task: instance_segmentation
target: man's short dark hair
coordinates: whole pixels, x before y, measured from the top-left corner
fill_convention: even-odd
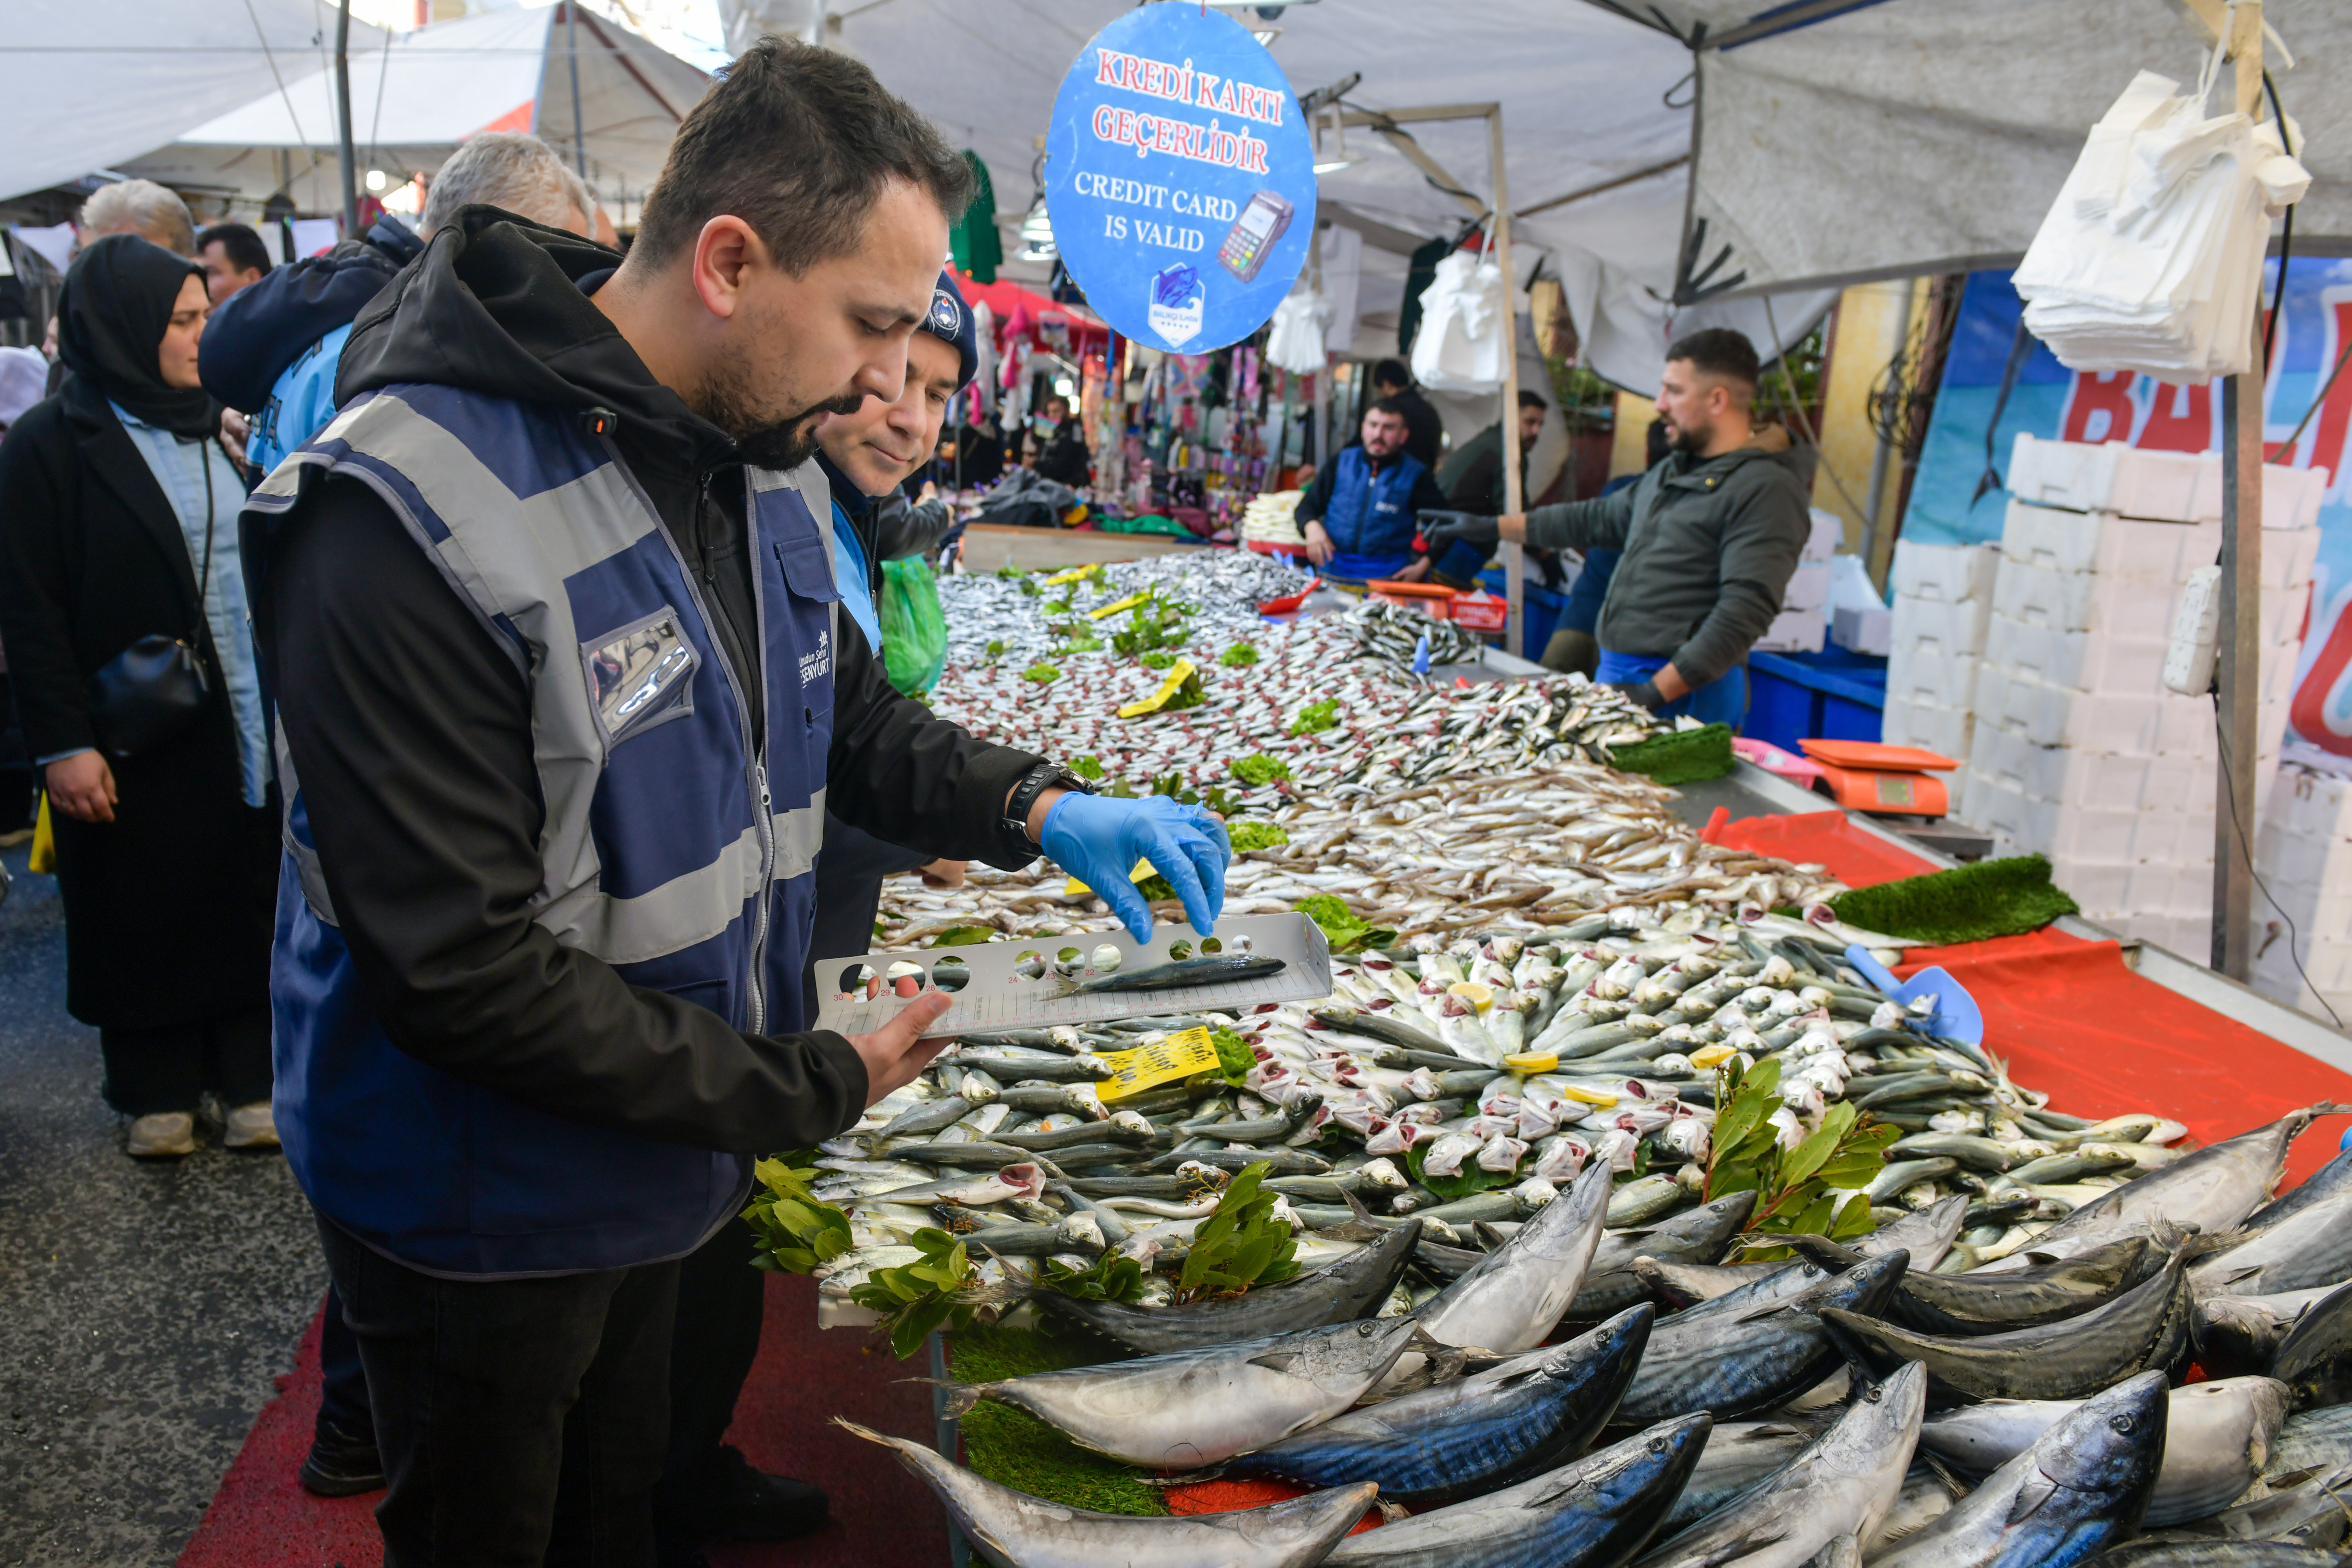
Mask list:
[[[1549,411],[1549,405],[1541,395],[1530,390],[1522,389],[1517,392],[1517,405],[1521,409],[1533,408]]]
[[[231,267],[238,270],[254,270],[266,275],[272,268],[272,259],[257,232],[245,224],[231,222],[208,226],[198,237],[196,252],[200,257],[206,247],[215,243],[220,244]]]
[[[1732,329],[1711,328],[1694,331],[1674,342],[1666,352],[1666,361],[1687,361],[1698,371],[1744,384],[1752,390],[1760,384],[1760,362],[1755,347],[1747,336]]]
[[[1370,401],[1364,411],[1367,417],[1376,414],[1393,416],[1401,420],[1410,420],[1406,409],[1401,398],[1391,395],[1377,397]]]
[[[1371,375],[1372,384],[1408,387],[1412,384],[1412,378],[1408,368],[1402,361],[1391,358],[1381,360],[1374,367]]]
[[[780,267],[793,275],[857,248],[871,208],[890,181],[904,181],[927,192],[952,222],[970,205],[974,183],[967,164],[911,107],[882,87],[867,66],[845,54],[771,35],[740,56],[679,126],[658,180],[645,201],[635,247],[656,266],[691,244],[710,218],[730,214],[749,223]]]

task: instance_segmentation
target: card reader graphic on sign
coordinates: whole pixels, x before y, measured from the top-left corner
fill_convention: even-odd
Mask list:
[[[1244,283],[1254,280],[1271,249],[1286,231],[1294,215],[1293,204],[1276,192],[1261,189],[1253,195],[1219,247],[1218,261]]]
[[[1201,333],[1205,310],[1205,287],[1195,267],[1179,262],[1154,275],[1150,283],[1149,325],[1171,347],[1180,346]]]

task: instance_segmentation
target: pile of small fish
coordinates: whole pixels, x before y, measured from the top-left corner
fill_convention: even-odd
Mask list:
[[[1149,591],[1198,607],[1186,620],[1200,646],[1216,649],[1269,629],[1259,615],[1259,605],[1297,593],[1309,583],[1307,575],[1271,556],[1245,550],[1195,550],[1103,565],[1091,577],[1047,585],[1034,574],[1029,585],[1039,592],[1023,593],[1021,579],[977,570],[942,577],[938,584],[948,631],[948,668],[951,673],[998,658],[1020,669],[1063,640],[1048,630],[1050,625]],[[1067,613],[1050,613],[1045,606],[1067,596],[1073,608]],[[1002,643],[1002,653],[988,654],[991,643]],[[1110,630],[1125,622],[1106,616]]]
[[[1265,1509],[1170,1520],[1097,1515],[1023,1496],[909,1442],[851,1428],[898,1450],[984,1553],[1007,1564],[1508,1564],[1544,1568],[1890,1563],[1906,1568],[2336,1563],[2345,1557],[2352,1507],[2352,1153],[2273,1200],[2291,1143],[2328,1105],[2190,1152],[2168,1147],[2184,1130],[2152,1115],[2087,1123],[2054,1110],[1977,1048],[1935,1037],[1839,960],[1847,932],[1752,911],[1743,926],[1666,924],[1633,909],[1565,930],[1559,943],[1426,941],[1341,966],[1331,1002],[1237,1017],[1181,1015],[965,1040],[824,1152],[819,1194],[851,1207],[856,1246],[819,1285],[829,1301],[872,1268],[913,1260],[913,1228],[961,1229],[994,1289],[1096,1332],[1125,1360],[953,1389],[952,1409],[987,1399],[1023,1408],[1086,1447],[1178,1479],[1267,1477],[1312,1489]],[[1851,1246],[1798,1237],[1794,1261],[1734,1263],[1756,1194],[1701,1199],[1714,1098],[1703,1065],[1732,1054],[1782,1063],[1782,1111],[1796,1137],[1840,1097],[1917,1131],[1859,1201],[1878,1223]],[[1169,1306],[1163,1277],[1234,1172],[1265,1163],[1307,1271],[1231,1300]],[[1102,1052],[1199,1024],[1241,1030],[1257,1060],[1237,1090],[1215,1074],[1101,1103]],[[1038,1258],[1083,1266],[1110,1250],[1153,1268],[1153,1292],[1136,1304],[1078,1300],[1027,1282]],[[1436,1172],[1492,1170],[1512,1184],[1442,1203],[1404,1171]],[[1375,1500],[1390,1522],[1349,1537]],[[2211,1380],[2178,1387],[2193,1359]]]

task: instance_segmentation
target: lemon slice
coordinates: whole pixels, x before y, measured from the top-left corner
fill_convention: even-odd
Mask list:
[[[1618,1102],[1618,1096],[1572,1084],[1562,1086],[1560,1092],[1565,1099],[1603,1109],[1613,1108]]]
[[[1688,1054],[1688,1058],[1694,1067],[1701,1068],[1713,1068],[1737,1054],[1737,1048],[1727,1044],[1717,1043],[1704,1047]]]
[[[1478,983],[1465,981],[1450,984],[1448,993],[1469,1002],[1479,1014],[1490,1011],[1495,995],[1490,988]]]
[[[1557,1052],[1528,1052],[1507,1056],[1503,1059],[1503,1066],[1511,1072],[1528,1075],[1551,1072],[1559,1066]]]

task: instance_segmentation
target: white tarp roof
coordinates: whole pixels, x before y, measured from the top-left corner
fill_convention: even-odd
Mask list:
[[[1696,270],[1717,263],[1710,287],[1740,278],[1739,292],[2012,264],[2022,253],[2083,147],[2089,128],[2143,68],[2193,85],[2210,47],[2172,0],[1822,0],[1761,7],[1748,0],[1591,0],[1591,5],[1696,37],[1698,126],[1692,227]],[[2352,237],[2352,7],[2338,0],[2269,0],[2263,13],[2302,67],[2286,71],[2274,49],[2269,57],[2281,100],[2309,142],[2296,150],[2316,178],[2295,215],[2295,246],[2341,250]],[[2228,68],[2210,100],[2217,113],[2231,106]]]
[[[541,8],[501,10],[380,38],[350,57],[354,145],[362,167],[387,167],[396,179],[434,169],[469,137],[487,130],[530,131],[569,154],[573,145],[571,69],[574,32],[565,4]],[[335,156],[339,121],[332,75],[305,60],[305,73],[166,139],[173,143],[131,165],[152,177],[264,197],[279,186],[278,150],[296,152],[294,198],[301,206],[331,209],[340,205]],[[705,73],[583,5],[576,24],[580,93],[589,179],[617,216],[623,196],[634,202],[651,187],[678,122],[709,87]]]
[[[334,9],[308,0],[252,0],[251,6],[212,0],[23,0],[7,7],[0,37],[0,198],[44,189],[122,163],[163,143],[197,121],[275,89],[273,72],[307,75],[332,59]],[[352,48],[375,47],[382,36],[372,26],[353,22]]]
[[[1348,104],[1382,110],[1493,101],[1503,104],[1509,196],[1520,209],[1672,163],[1690,148],[1688,92],[1668,97],[1692,68],[1690,51],[1675,38],[1603,10],[1546,0],[1320,0],[1284,10],[1272,55],[1301,95],[1360,71]],[[1089,37],[1129,7],[1127,0],[895,0],[846,11],[828,37],[866,61],[883,80],[989,163],[1001,211],[1020,212],[1032,197],[1033,137],[1045,131],[1059,82]],[[1636,390],[1654,388],[1673,333],[1718,322],[1742,327],[1765,348],[1766,311],[1754,302],[1677,311],[1669,307],[1685,207],[1685,169],[1679,165],[1603,195],[1545,211],[1515,225],[1515,269],[1523,283],[1539,249],[1551,253],[1550,274],[1563,278],[1594,369]],[[1348,130],[1346,150],[1361,160],[1320,179],[1321,197],[1389,229],[1418,237],[1452,236],[1470,216],[1371,130]],[[1394,352],[1394,313],[1402,299],[1406,261],[1378,240],[1365,247],[1360,304],[1368,318],[1352,348],[1365,358]],[[1464,186],[1488,194],[1488,128],[1483,120],[1411,125],[1411,132]],[[1772,317],[1786,342],[1813,325],[1832,296],[1777,299]],[[1255,10],[1237,17],[1262,26]]]

